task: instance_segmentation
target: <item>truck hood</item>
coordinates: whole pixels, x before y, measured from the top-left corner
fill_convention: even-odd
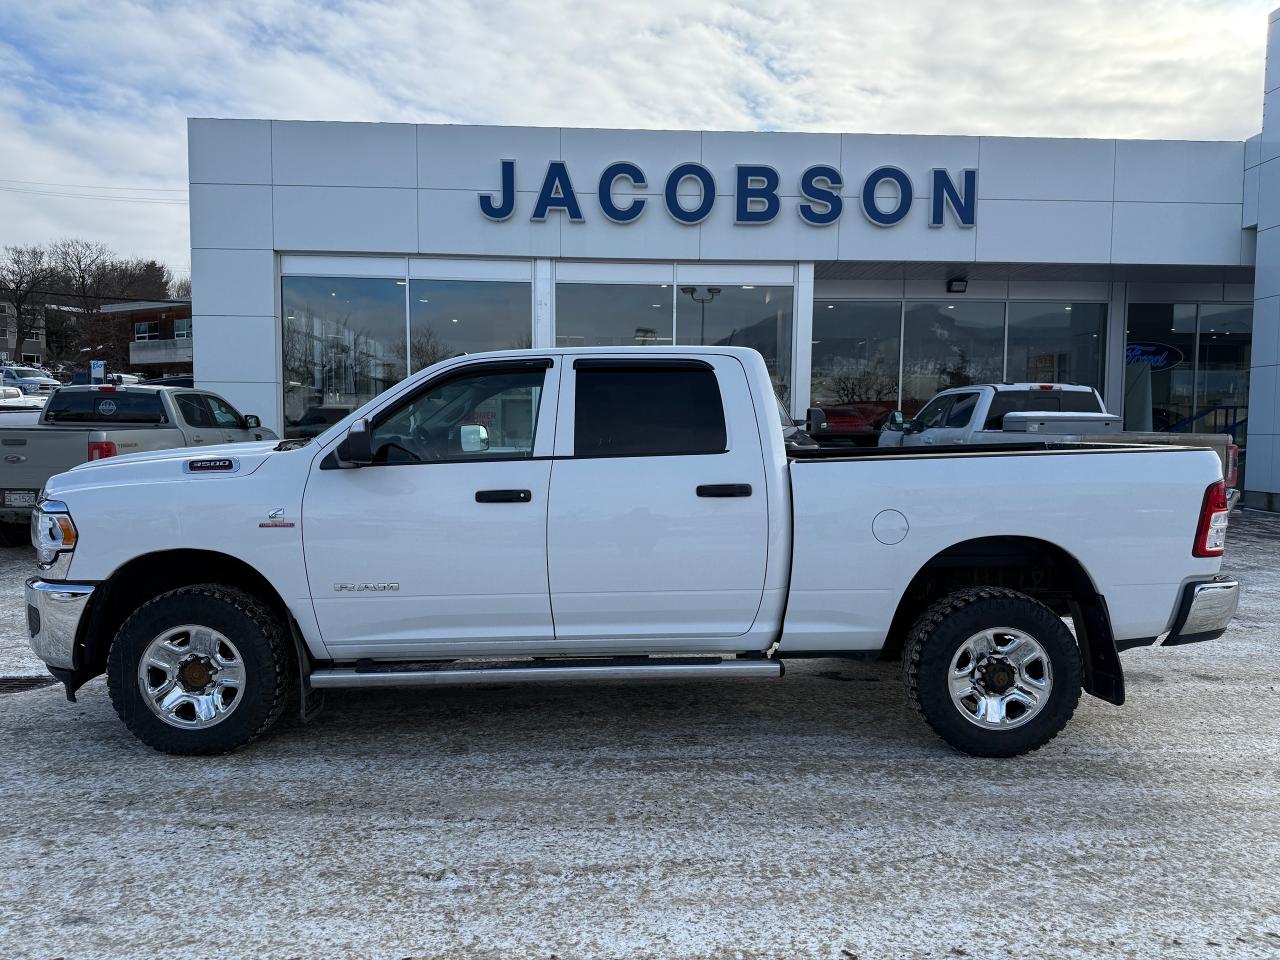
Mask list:
[[[81,464],[64,473],[51,477],[46,485],[46,494],[52,498],[59,493],[80,487],[101,486],[107,484],[131,484],[182,479],[199,482],[248,476],[258,469],[273,453],[278,440],[149,451],[113,457]],[[230,461],[230,469],[213,469],[206,472],[192,472],[186,464],[194,461]]]

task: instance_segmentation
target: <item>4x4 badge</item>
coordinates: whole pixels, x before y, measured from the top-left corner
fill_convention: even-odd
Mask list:
[[[291,528],[295,526],[295,522],[283,520],[284,507],[273,509],[269,514],[266,521],[258,523],[260,528]]]

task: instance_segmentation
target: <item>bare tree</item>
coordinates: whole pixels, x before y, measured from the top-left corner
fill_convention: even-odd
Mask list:
[[[171,277],[168,289],[170,299],[191,299],[191,279],[189,275],[185,277]]]
[[[45,247],[37,245],[22,246],[6,246],[0,256],[0,298],[13,305],[15,312],[15,355],[20,360],[24,342],[30,338],[36,323],[35,308],[42,303],[54,272],[49,252]]]

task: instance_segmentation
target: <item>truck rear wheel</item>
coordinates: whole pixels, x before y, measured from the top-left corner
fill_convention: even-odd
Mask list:
[[[1081,654],[1073,636],[1059,617],[1038,601],[1017,591],[994,587],[980,587],[952,592],[929,607],[914,624],[904,649],[904,676],[910,701],[934,731],[956,749],[981,757],[1011,757],[1033,751],[1051,740],[1069,722],[1079,700],[1083,670]]]
[[[137,609],[120,628],[110,649],[107,672],[109,692],[116,712],[136,737],[155,749],[171,754],[206,755],[232,751],[267,731],[282,716],[295,675],[289,639],[277,614],[253,595],[232,587],[206,584],[179,588],[158,596]]]

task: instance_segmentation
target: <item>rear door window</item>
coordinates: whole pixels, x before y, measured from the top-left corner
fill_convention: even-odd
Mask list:
[[[185,424],[194,428],[211,428],[216,426],[213,414],[202,395],[194,393],[175,394],[175,402],[179,412]]]
[[[160,396],[153,393],[131,393],[116,391],[79,390],[59,390],[52,395],[45,407],[45,421],[51,423],[68,423],[75,422],[98,423],[163,424],[168,422]]]
[[[727,434],[722,401],[714,370],[701,362],[649,364],[630,364],[620,361],[580,361],[575,362],[576,382],[574,450],[575,457],[628,457],[718,454],[727,450]]]

